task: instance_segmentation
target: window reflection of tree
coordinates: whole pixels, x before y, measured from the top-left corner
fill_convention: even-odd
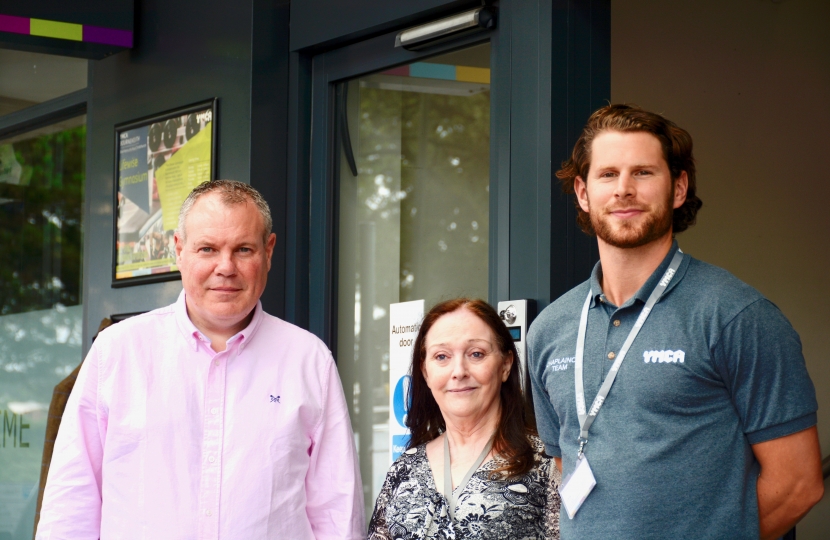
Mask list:
[[[387,443],[377,439],[387,437],[389,391],[388,382],[389,323],[388,304],[424,298],[428,306],[442,298],[464,295],[486,298],[488,273],[489,185],[489,91],[456,96],[460,87],[452,81],[430,82],[430,89],[449,92],[433,93],[384,89],[370,76],[362,85],[349,122],[359,175],[354,183],[346,181],[343,201],[358,206],[342,212],[348,247],[355,247],[347,262],[341,250],[341,268],[353,268],[355,281],[344,285],[355,297],[354,339],[340,335],[341,363],[354,352],[355,365],[339,364],[356,431],[359,435],[362,474],[367,488],[365,502],[369,513],[388,465]],[[371,409],[360,405],[368,396]],[[406,77],[395,81],[406,87]],[[369,396],[359,389],[372,388]]]
[[[14,142],[13,147],[16,160],[22,166],[21,185],[0,184],[0,198],[10,200],[1,205],[0,220],[0,293],[0,315],[50,308],[57,304],[72,306],[80,303],[81,241],[81,220],[85,158],[85,125],[58,132]]]
[[[358,152],[359,171],[373,181],[359,181],[358,194],[363,219],[375,221],[401,218],[400,274],[397,285],[400,289],[400,301],[426,297],[428,304],[442,297],[463,294],[487,296],[487,278],[489,207],[489,91],[466,96],[413,92],[397,92],[373,88],[360,88],[360,142]],[[392,190],[389,184],[400,176],[400,187]]]

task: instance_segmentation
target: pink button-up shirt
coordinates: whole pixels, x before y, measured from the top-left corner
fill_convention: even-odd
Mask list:
[[[327,347],[312,334],[263,312],[259,303],[249,326],[229,340],[225,351],[216,353],[187,317],[183,292],[175,304],[123,321],[101,333],[88,354],[67,405],[56,442],[43,502],[36,539],[260,539],[365,538],[362,489],[350,421],[337,371]]]

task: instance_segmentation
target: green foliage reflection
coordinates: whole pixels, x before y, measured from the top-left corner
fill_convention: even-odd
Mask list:
[[[0,251],[3,255],[0,265],[0,316],[50,308],[58,304],[69,306],[80,304],[81,263],[81,224],[85,163],[85,124],[58,132],[0,145],[3,155],[10,159],[4,159],[4,182],[0,183]]]

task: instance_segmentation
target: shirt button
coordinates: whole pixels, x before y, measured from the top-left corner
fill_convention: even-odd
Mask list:
[[[215,367],[216,366],[218,367],[220,363],[218,362],[220,361],[216,361],[215,363]]]
[[[609,352],[607,356],[609,358],[607,359],[613,360],[616,356],[616,354],[612,351],[613,352]]]
[[[207,516],[211,516],[212,514],[211,510],[207,509],[209,510],[205,510],[205,515]]]
[[[613,324],[615,327],[619,327],[621,323],[620,324],[620,320],[615,320],[614,319]]]
[[[217,407],[213,407],[210,412],[215,415],[216,414],[218,413],[218,409]]]
[[[215,462],[215,457],[213,456],[209,456],[208,461],[211,463]]]

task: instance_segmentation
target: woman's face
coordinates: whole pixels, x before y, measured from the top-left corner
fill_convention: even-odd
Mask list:
[[[488,325],[468,309],[462,308],[438,318],[428,332],[425,339],[426,355],[422,368],[422,372],[445,420],[455,422],[475,421],[498,408],[500,385],[507,380],[513,361],[512,354],[505,356],[499,351],[495,335]]]

